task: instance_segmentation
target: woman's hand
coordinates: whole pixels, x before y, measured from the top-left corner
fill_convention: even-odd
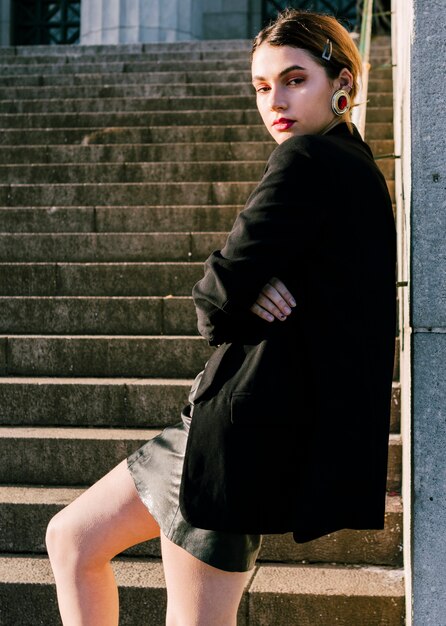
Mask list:
[[[292,307],[296,306],[295,300],[282,281],[275,277],[272,277],[267,284],[263,287],[256,300],[250,309],[250,311],[267,321],[272,322],[276,318],[283,322],[292,311]]]

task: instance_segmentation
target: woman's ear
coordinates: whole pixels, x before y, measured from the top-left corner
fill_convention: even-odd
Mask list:
[[[338,78],[336,79],[337,89],[345,89],[348,91],[350,91],[353,85],[353,76],[347,68],[343,68],[339,74]]]

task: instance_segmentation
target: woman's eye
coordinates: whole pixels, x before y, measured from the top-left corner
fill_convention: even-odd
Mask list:
[[[256,93],[262,93],[266,92],[269,88],[268,86],[260,86],[256,88],[255,89]]]
[[[289,81],[288,80],[288,84],[299,84],[303,82],[305,80],[301,78],[294,78]]]

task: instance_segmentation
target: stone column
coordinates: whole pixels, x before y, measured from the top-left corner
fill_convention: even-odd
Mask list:
[[[202,0],[82,0],[81,7],[81,44],[106,44],[156,42],[170,42],[200,39],[202,32]]]
[[[11,11],[11,0],[0,0],[0,46],[7,46],[11,45],[12,34]]]
[[[413,626],[438,626],[445,623],[446,614],[446,324],[446,118],[444,105],[446,98],[444,71],[446,54],[446,3],[412,0],[413,12],[411,67],[411,236],[411,283],[410,288],[412,339],[412,533]],[[405,10],[404,2],[400,2],[400,10]]]

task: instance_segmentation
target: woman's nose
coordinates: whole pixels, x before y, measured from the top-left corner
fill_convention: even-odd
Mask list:
[[[286,100],[281,90],[275,89],[271,89],[270,94],[270,106],[271,110],[283,110],[287,108]]]

